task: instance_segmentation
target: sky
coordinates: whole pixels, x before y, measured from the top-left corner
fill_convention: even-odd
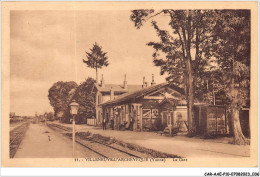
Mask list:
[[[126,74],[128,84],[142,84],[142,80],[145,75],[146,81],[151,82],[152,74],[154,74],[156,83],[161,83],[165,81],[165,76],[160,76],[160,68],[154,66],[152,59],[153,49],[145,44],[151,41],[158,41],[155,30],[148,21],[142,28],[138,30],[134,27],[134,23],[130,19],[131,11],[122,10],[114,11],[110,10],[104,11],[99,11],[11,11],[10,24],[10,38],[11,42],[10,61],[10,97],[11,101],[10,110],[18,115],[35,115],[35,113],[41,114],[47,111],[53,111],[48,99],[48,90],[56,81],[74,81],[79,84],[89,77],[95,78],[95,70],[86,66],[81,60],[86,58],[86,54],[96,41],[102,47],[103,51],[107,52],[109,66],[99,70],[99,79],[103,73],[106,83],[123,84],[124,74]],[[157,18],[163,25],[166,18]]]

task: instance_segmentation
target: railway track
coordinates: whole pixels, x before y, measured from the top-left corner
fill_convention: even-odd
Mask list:
[[[134,154],[118,148],[116,148],[112,146],[92,140],[88,138],[83,138],[77,137],[75,141],[87,148],[93,151],[94,151],[103,157],[109,158],[112,157],[130,157],[141,158],[141,157]]]
[[[18,149],[20,145],[26,131],[30,123],[28,122],[24,122],[26,123],[22,123],[22,124],[11,131],[10,131],[9,148],[9,154],[10,158],[13,158],[15,156],[16,152]]]
[[[100,156],[106,158],[120,158],[124,157],[128,158],[130,157],[139,158],[143,158],[148,156],[144,155],[141,156],[139,152],[138,156],[136,152],[135,154],[128,151],[130,151],[131,150],[127,150],[122,147],[122,148],[112,146],[106,143],[102,143],[89,138],[85,136],[83,137],[76,134],[76,142],[81,145],[97,154],[97,156]],[[55,124],[48,124],[49,127],[56,130],[61,131],[59,132],[63,133],[71,138],[71,128],[65,127]]]

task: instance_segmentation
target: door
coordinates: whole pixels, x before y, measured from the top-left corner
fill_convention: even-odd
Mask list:
[[[173,111],[168,111],[166,112],[167,116],[167,126],[168,126],[172,125],[173,127],[174,123],[174,115]]]
[[[170,123],[173,127],[174,125],[174,112],[172,110],[170,113]]]
[[[164,130],[167,126],[167,111],[163,111],[162,116],[162,130]]]
[[[142,119],[141,112],[142,114],[141,110],[141,106],[143,105],[139,104],[133,104],[132,107],[133,107],[133,111],[134,125],[134,130],[142,130],[142,122],[140,121],[142,121],[141,117]]]
[[[172,111],[163,111],[162,116],[162,130],[164,130],[167,126],[172,125],[173,127],[174,123],[174,112]]]

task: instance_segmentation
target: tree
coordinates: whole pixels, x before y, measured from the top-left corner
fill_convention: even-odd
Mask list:
[[[222,11],[217,11],[217,24],[214,29],[214,44],[212,50],[213,55],[217,60],[219,66],[219,70],[223,73],[222,81],[223,80],[225,92],[230,101],[231,125],[233,136],[233,144],[248,144],[249,142],[245,137],[242,132],[239,117],[239,110],[244,106],[249,106],[250,102],[250,10],[224,10]]]
[[[15,117],[15,112],[10,112],[9,114],[9,118],[11,118]]]
[[[91,117],[95,116],[96,110],[96,106],[95,108],[96,102],[96,97],[97,89],[95,84],[95,80],[93,78],[89,78],[85,80],[87,81],[81,83],[76,90],[73,96],[73,100],[74,100],[79,104],[79,108],[78,113],[76,119],[76,123],[86,123],[86,119],[89,118],[93,118]]]
[[[64,114],[68,107],[71,101],[71,99],[77,87],[77,83],[73,81],[67,82],[60,81],[55,83],[54,83],[52,87],[49,89],[49,93],[48,96],[51,106],[53,107],[55,116],[60,118],[64,116]]]
[[[83,61],[88,67],[93,68],[96,70],[96,83],[98,83],[98,69],[101,69],[104,65],[105,67],[109,65],[108,61],[108,57],[106,55],[107,53],[102,51],[102,47],[100,47],[96,42],[90,50],[92,52],[86,52],[87,61],[83,59]]]
[[[47,112],[45,113],[47,117],[47,120],[52,120],[50,121],[54,120],[54,113],[52,112]]]
[[[194,91],[194,82],[197,82],[197,76],[203,72],[204,67],[207,63],[204,53],[208,53],[208,48],[212,39],[211,33],[210,33],[215,23],[212,17],[213,11],[205,10],[175,10],[167,9],[156,12],[152,9],[144,10],[132,10],[131,19],[135,24],[138,29],[143,25],[143,23],[149,19],[153,19],[152,24],[160,38],[160,42],[151,42],[147,44],[155,49],[153,56],[155,65],[161,67],[161,74],[167,72],[169,76],[167,80],[178,85],[184,85],[188,109],[187,113],[188,119],[188,136],[193,136],[195,132],[195,127],[193,119]],[[169,18],[169,26],[171,27],[171,31],[161,30],[155,21],[155,17],[162,14],[166,17],[164,18]],[[192,50],[195,50],[195,56],[192,58]]]

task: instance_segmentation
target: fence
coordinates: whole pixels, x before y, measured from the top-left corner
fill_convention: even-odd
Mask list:
[[[92,125],[92,126],[96,125],[96,119],[87,119],[87,125]]]

